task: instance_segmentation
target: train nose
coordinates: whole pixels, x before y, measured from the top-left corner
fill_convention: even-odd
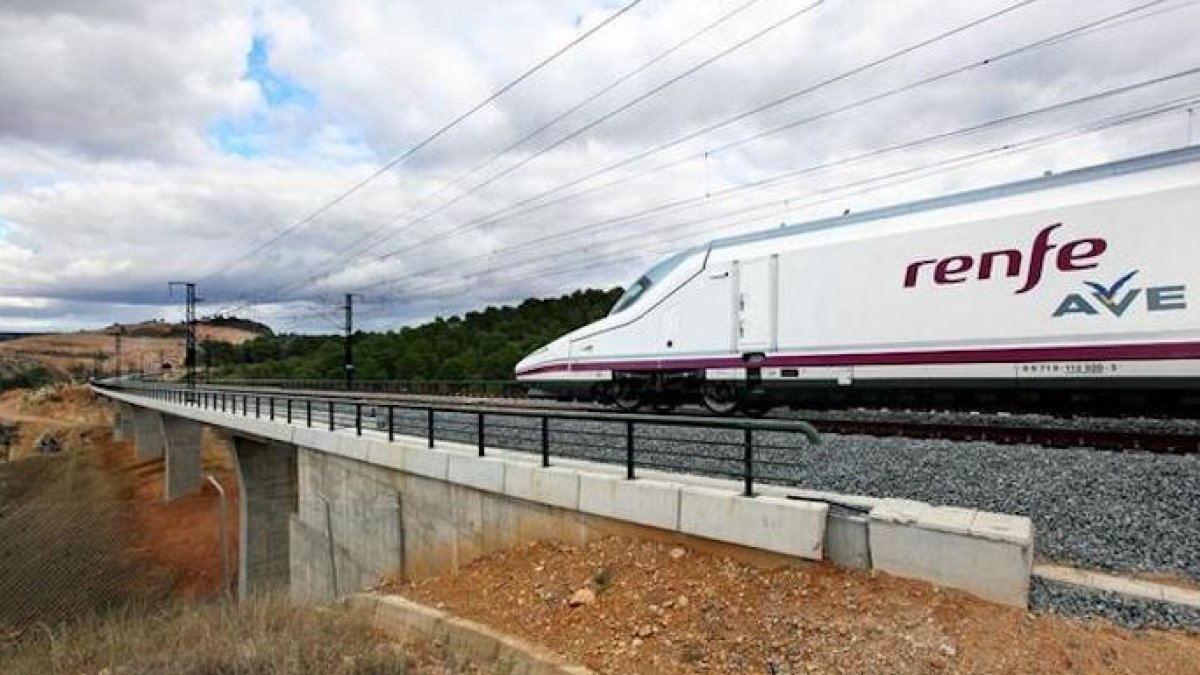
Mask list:
[[[566,362],[569,352],[569,339],[563,337],[543,346],[527,356],[518,363],[515,368],[515,373],[518,379],[534,375],[552,365]]]

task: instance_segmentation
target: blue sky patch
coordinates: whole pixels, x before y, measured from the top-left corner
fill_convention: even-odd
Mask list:
[[[285,76],[279,74],[272,70],[269,63],[269,50],[266,37],[260,34],[253,38],[250,50],[247,54],[244,78],[257,83],[269,107],[275,108],[292,105],[307,109],[313,108],[317,102],[314,94]]]
[[[310,110],[316,107],[317,98],[314,93],[287,77],[273,70],[270,65],[270,51],[267,37],[261,34],[256,34],[246,55],[243,79],[256,83],[267,106],[267,110],[258,110],[246,115],[223,115],[209,126],[208,133],[210,139],[223,153],[247,157],[263,155],[266,137],[270,130],[270,110],[289,107]]]

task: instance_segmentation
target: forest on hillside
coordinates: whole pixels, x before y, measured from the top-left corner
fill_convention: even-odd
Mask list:
[[[616,288],[608,290],[589,289],[556,298],[527,300],[516,306],[491,307],[448,318],[439,317],[427,324],[381,333],[356,333],[353,347],[358,379],[449,380],[512,380],[514,365],[534,349],[574,329],[605,316],[622,292]],[[331,379],[343,377],[343,339],[339,336],[264,335],[238,345],[204,341],[202,347],[213,377],[256,378]]]

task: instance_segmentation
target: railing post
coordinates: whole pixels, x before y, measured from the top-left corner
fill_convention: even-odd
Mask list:
[[[238,410],[237,403],[237,398],[236,394],[230,396],[231,406],[231,414],[236,415]]]
[[[286,406],[286,420],[289,425],[293,423],[293,415],[292,406],[293,402],[290,397],[286,399],[285,408]]]
[[[477,413],[477,441],[478,457],[485,457],[485,445],[484,447],[485,437],[484,429],[485,423],[485,415],[483,412]]]
[[[249,395],[244,393],[242,399],[242,404],[243,415],[248,417],[249,405],[248,406],[249,400]]]
[[[221,404],[221,412],[226,412],[227,404],[226,402],[227,396],[223,391],[220,396]]]
[[[753,429],[747,425],[744,430],[743,446],[744,496],[753,498]]]
[[[435,442],[434,434],[435,432],[434,415],[434,409],[431,407],[427,409],[427,430],[428,446],[431,450],[434,446]]]
[[[357,437],[362,435],[362,402],[355,402],[355,430]]]
[[[541,418],[541,443],[542,467],[550,467],[549,442],[549,417],[544,415]]]
[[[394,406],[388,405],[387,410],[388,438],[389,442],[394,441]]]
[[[255,417],[260,419],[261,415],[261,398],[259,395],[255,395]]]
[[[273,421],[275,418],[275,404],[273,395],[268,397],[269,419]]]
[[[626,459],[627,479],[632,481],[635,477],[634,456],[634,424],[632,420],[626,420]]]
[[[312,403],[311,399],[306,399],[305,403],[306,405],[306,426],[311,429],[312,426]]]
[[[333,400],[328,401],[328,427],[330,431],[335,431],[335,405]]]

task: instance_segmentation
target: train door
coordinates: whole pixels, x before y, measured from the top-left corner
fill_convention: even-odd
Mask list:
[[[739,261],[737,265],[737,349],[743,354],[765,352],[775,349],[776,335],[777,273],[779,259],[773,255],[768,257]]]

